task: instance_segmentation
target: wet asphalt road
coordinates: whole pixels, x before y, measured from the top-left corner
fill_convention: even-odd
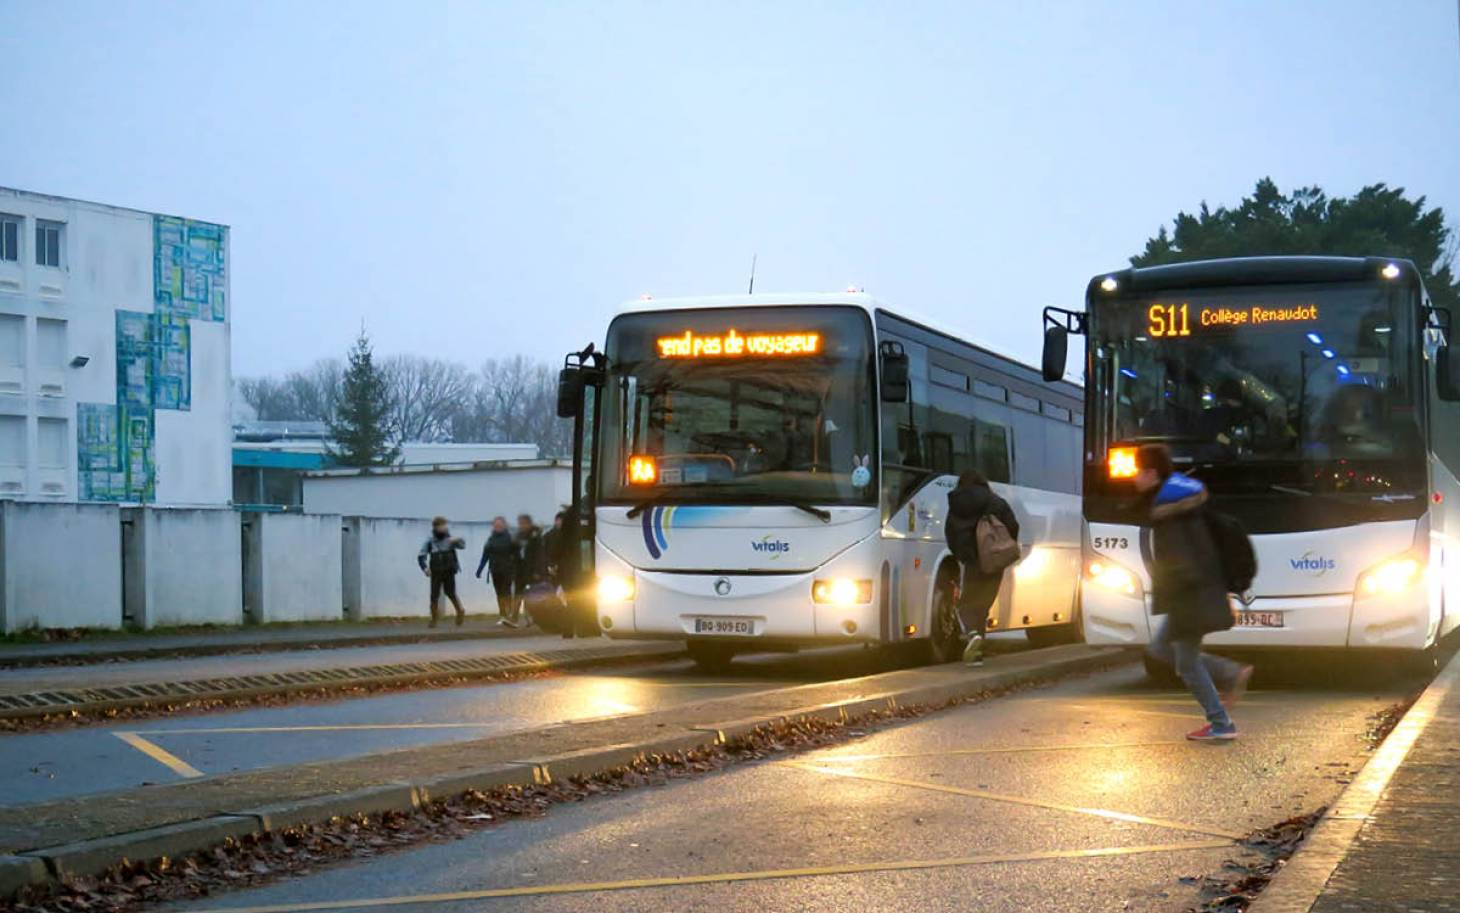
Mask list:
[[[1227,745],[1192,745],[1181,736],[1200,722],[1188,696],[1147,686],[1136,668],[1125,668],[896,725],[836,747],[555,808],[544,818],[512,822],[464,839],[322,870],[318,873],[169,910],[254,910],[295,908],[448,913],[485,910],[595,912],[708,910],[726,913],[781,911],[1178,911],[1197,900],[1191,878],[1220,871],[1225,861],[1243,854],[1232,842],[1240,834],[1328,804],[1369,755],[1365,735],[1373,715],[1401,699],[1413,682],[1288,683],[1255,691],[1236,713],[1243,739]]]
[[[800,683],[873,673],[890,667],[898,660],[856,648],[815,651],[799,655],[767,655],[740,659],[728,674],[705,675],[686,660],[563,674],[514,682],[388,693],[377,696],[135,720],[113,725],[0,735],[0,804],[15,805],[140,787],[238,771],[350,757],[422,745],[470,739],[561,722],[655,710],[678,704]],[[229,666],[246,660],[223,658],[212,661]]]

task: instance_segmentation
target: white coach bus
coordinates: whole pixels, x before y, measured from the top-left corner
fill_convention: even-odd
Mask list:
[[[961,649],[953,602],[958,572],[943,540],[946,499],[960,470],[980,469],[1019,517],[1025,557],[1009,572],[991,615],[991,630],[1020,629],[1049,642],[1078,637],[1080,390],[1073,384],[1044,385],[1036,370],[886,309],[864,293],[717,297],[633,302],[610,324],[604,349],[571,354],[561,380],[559,414],[576,417],[575,460],[581,482],[573,512],[596,578],[596,623],[610,638],[683,639],[702,666],[721,666],[737,653],[842,643],[919,643],[930,661],[953,660]]]
[[[1283,257],[1206,261],[1101,274],[1090,281],[1084,312],[1046,310],[1044,376],[1063,376],[1068,333],[1087,333],[1084,491],[1086,564],[1082,604],[1086,638],[1096,643],[1144,643],[1151,637],[1149,539],[1138,524],[1131,487],[1135,449],[1144,442],[1167,442],[1180,468],[1206,483],[1215,509],[1239,519],[1252,536],[1260,568],[1252,589],[1235,601],[1236,627],[1207,641],[1226,648],[1320,647],[1406,651],[1404,658],[1431,665],[1438,640],[1460,625],[1460,494],[1454,473],[1460,456],[1460,375],[1449,344],[1450,314],[1432,306],[1413,263],[1383,258]]]

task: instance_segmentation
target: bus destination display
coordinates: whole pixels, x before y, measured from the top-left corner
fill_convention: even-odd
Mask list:
[[[1302,304],[1274,307],[1259,305],[1238,308],[1222,306],[1204,307],[1194,310],[1189,303],[1171,304],[1151,304],[1147,312],[1147,332],[1150,337],[1161,339],[1191,336],[1195,333],[1243,329],[1253,327],[1275,327],[1283,325],[1314,323],[1319,320],[1319,307],[1315,304]]]
[[[743,357],[789,357],[815,355],[819,353],[821,345],[821,334],[811,332],[759,333],[742,334],[733,328],[722,335],[703,335],[687,330],[681,335],[660,337],[655,341],[660,358]]]

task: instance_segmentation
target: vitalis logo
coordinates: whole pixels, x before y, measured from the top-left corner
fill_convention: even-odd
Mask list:
[[[1302,557],[1289,559],[1292,570],[1309,573],[1313,576],[1321,576],[1327,572],[1336,568],[1336,560],[1307,552]]]
[[[754,552],[771,554],[770,560],[776,560],[791,550],[791,544],[787,541],[776,538],[770,533],[757,540],[752,540],[750,544]]]

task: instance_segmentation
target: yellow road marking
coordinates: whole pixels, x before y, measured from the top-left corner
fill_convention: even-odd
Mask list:
[[[1112,820],[1153,826],[1235,840],[1241,839],[1244,835],[1200,825],[1166,819],[1144,817],[1113,810],[1069,805],[974,789],[969,789],[855,772],[797,762],[780,762],[781,766],[839,777],[926,790],[1014,804],[1086,815]]]
[[[166,766],[184,778],[204,778],[205,774],[174,755],[135,732],[113,732],[115,736],[131,746]]]
[[[988,855],[925,860],[892,861],[769,870],[642,878],[611,882],[591,882],[476,890],[445,893],[310,902],[262,906],[213,908],[202,913],[302,913],[477,900],[729,883],[974,866],[1078,858],[1091,858],[1226,848],[1230,845],[1228,841],[1209,840],[1184,843]]]
[[[831,755],[816,758],[817,763],[828,762],[859,761],[893,759],[910,759],[924,757],[941,757],[963,755],[979,755],[1013,753],[1027,753],[1106,749],[1121,749],[1172,746],[1183,746],[1189,743],[1184,740],[1162,740],[1118,743],[1093,743],[1040,746],[1023,746],[944,750],[940,751],[848,755]]]

